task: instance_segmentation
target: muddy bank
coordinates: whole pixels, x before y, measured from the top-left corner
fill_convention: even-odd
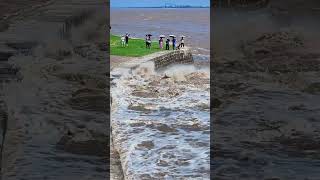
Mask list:
[[[214,65],[214,92],[211,98],[214,122],[212,146],[213,150],[213,161],[214,179],[316,179],[320,176],[317,170],[320,163],[319,155],[319,121],[320,107],[318,102],[320,99],[318,86],[319,82],[319,73],[320,57],[319,44],[320,36],[315,33],[320,29],[312,15],[296,16],[296,11],[292,10],[288,19],[284,19],[280,14],[276,15],[264,10],[249,13],[243,12],[225,11],[213,18],[218,22],[225,21],[223,31],[218,26],[216,33],[217,40],[213,45],[215,50]],[[231,40],[222,42],[223,38]],[[234,34],[242,34],[241,38]],[[230,22],[225,22],[226,18]]]

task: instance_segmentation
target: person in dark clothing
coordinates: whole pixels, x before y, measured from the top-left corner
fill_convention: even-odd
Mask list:
[[[176,50],[180,50],[181,44],[179,44],[176,48]]]
[[[146,40],[145,38],[146,44],[146,48],[149,49],[151,48],[151,44],[152,40],[151,42],[151,36],[150,35],[146,35]]]
[[[177,38],[173,37],[172,42],[173,46],[173,50],[177,49],[176,48],[176,39]]]
[[[170,48],[169,43],[170,45],[170,39],[167,39],[166,42],[166,50],[169,50]]]
[[[126,33],[125,37],[125,41],[127,47],[128,45],[128,43],[130,34]]]
[[[181,40],[180,46],[183,47],[184,47],[184,37],[182,35]]]

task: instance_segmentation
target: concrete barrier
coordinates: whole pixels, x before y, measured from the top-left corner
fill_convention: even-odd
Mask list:
[[[186,49],[171,51],[162,55],[157,56],[151,59],[155,64],[155,69],[158,69],[167,66],[171,64],[182,64],[193,63],[193,57],[190,49],[186,48]]]

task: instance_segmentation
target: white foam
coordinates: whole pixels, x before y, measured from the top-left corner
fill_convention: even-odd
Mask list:
[[[112,114],[111,118],[115,145],[120,154],[122,164],[126,175],[128,179],[141,179],[141,175],[147,174],[156,179],[162,178],[171,179],[209,179],[210,167],[209,127],[210,121],[210,115],[208,109],[196,108],[203,104],[209,106],[209,94],[208,90],[209,84],[203,86],[199,86],[186,81],[186,76],[195,72],[207,72],[207,70],[201,69],[188,65],[173,66],[161,72],[155,72],[153,63],[148,62],[131,71],[132,70],[117,69],[111,74],[122,74],[119,78],[114,80],[116,86],[111,88],[112,95],[117,104],[117,108]],[[152,80],[159,80],[164,74],[165,74],[178,83],[172,82],[168,80],[160,80],[166,82],[171,82],[164,86],[160,83],[156,87],[159,92],[167,92],[171,89],[177,90],[179,96],[147,98],[138,97],[131,94],[134,90],[147,86]],[[142,105],[145,109],[142,111],[128,109],[129,104],[134,105]],[[138,146],[144,141],[151,142],[150,149]],[[163,126],[164,129],[159,130],[158,126]],[[172,130],[177,132],[168,132]]]

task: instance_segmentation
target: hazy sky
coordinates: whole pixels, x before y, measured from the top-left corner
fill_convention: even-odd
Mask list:
[[[209,6],[210,4],[210,0],[111,0],[111,7],[139,7],[158,6],[162,6],[166,4],[164,3],[170,3],[180,5],[192,5],[205,6]]]

